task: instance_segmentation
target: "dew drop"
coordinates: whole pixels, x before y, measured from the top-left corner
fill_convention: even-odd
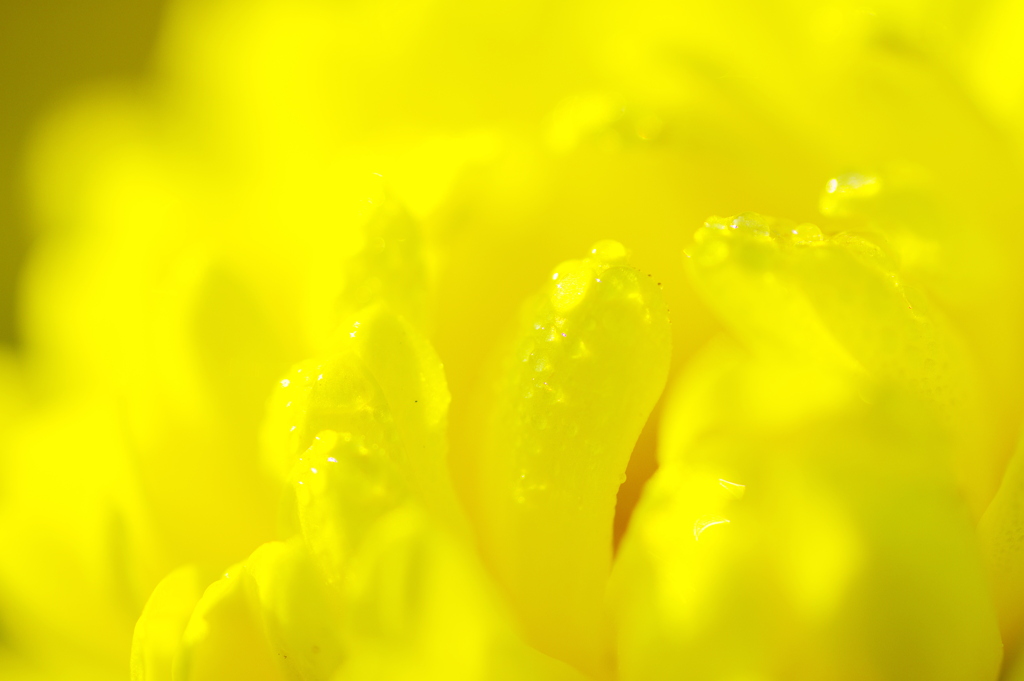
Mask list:
[[[559,278],[556,283],[549,288],[551,303],[557,313],[564,314],[578,305],[584,298],[590,286],[593,269],[592,264],[585,261],[568,261],[560,266]],[[534,325],[536,330],[540,330],[544,327],[539,323]]]
[[[819,208],[822,214],[832,217],[847,217],[856,213],[856,204],[876,196],[882,188],[880,179],[873,174],[855,172],[843,174],[829,180],[819,199]]]
[[[626,261],[628,253],[625,247],[619,242],[612,240],[604,240],[595,244],[591,249],[591,253],[598,260],[608,264],[620,264]]]
[[[704,222],[704,227],[711,230],[716,230],[723,231],[730,228],[730,219],[717,216],[711,216]]]
[[[768,236],[770,233],[770,223],[768,219],[756,213],[748,212],[737,216],[732,219],[729,224],[729,228],[739,233],[755,236]]]
[[[804,223],[794,227],[790,230],[791,238],[794,243],[802,245],[822,241],[823,237],[821,229],[815,225],[810,223]]]

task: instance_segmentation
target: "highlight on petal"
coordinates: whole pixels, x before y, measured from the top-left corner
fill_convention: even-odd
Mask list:
[[[473,516],[485,559],[521,620],[529,640],[543,652],[565,660],[592,674],[603,674],[610,663],[602,654],[606,631],[602,597],[612,558],[612,524],[618,487],[622,483],[629,454],[666,380],[670,350],[670,331],[667,313],[657,284],[627,264],[625,249],[616,242],[597,243],[588,258],[559,264],[541,293],[525,309],[512,355],[508,356],[495,388],[494,402],[480,453],[478,495]]]

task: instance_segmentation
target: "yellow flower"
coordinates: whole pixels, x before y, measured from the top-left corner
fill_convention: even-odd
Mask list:
[[[40,236],[23,276],[25,352],[4,359],[0,380],[0,668],[3,678],[264,679],[707,679],[1024,680],[1024,454],[1016,454],[1024,373],[1024,239],[1016,225],[1024,119],[1024,16],[1015,2],[890,2],[526,3],[181,0],[171,7],[150,78],[141,86],[96,88],[42,122],[28,168]]]

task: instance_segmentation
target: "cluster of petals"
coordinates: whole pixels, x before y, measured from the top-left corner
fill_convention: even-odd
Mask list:
[[[787,0],[472,3],[467,0],[177,0],[170,5],[148,77],[138,83],[97,86],[68,100],[40,122],[26,169],[38,231],[20,283],[23,347],[0,356],[0,677],[17,681],[65,679],[156,681],[656,681],[1024,681],[1024,447],[1018,448],[1024,396],[1024,244],[1018,197],[1024,182],[1024,15],[1017,1]]]

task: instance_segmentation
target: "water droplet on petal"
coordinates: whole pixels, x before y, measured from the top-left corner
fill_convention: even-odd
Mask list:
[[[820,241],[824,239],[821,229],[815,225],[810,223],[803,223],[795,227],[790,230],[792,241],[797,244],[807,244]]]
[[[737,216],[732,219],[729,224],[729,228],[743,234],[755,236],[770,236],[770,221],[765,217],[753,212],[748,212]]]
[[[620,243],[613,240],[604,240],[595,244],[591,250],[591,254],[598,260],[608,264],[624,264],[628,256],[628,250]]]
[[[711,216],[704,222],[704,227],[710,230],[716,230],[723,231],[730,228],[730,219],[717,216]]]
[[[828,181],[819,201],[819,208],[822,214],[832,217],[846,217],[856,213],[855,204],[878,194],[881,189],[881,181],[877,176],[866,173],[846,173]]]
[[[582,301],[591,283],[592,265],[584,261],[570,261],[562,264],[557,282],[549,287],[551,301],[556,311],[564,313],[572,309]],[[534,325],[536,330],[541,330],[542,326],[538,323]]]

